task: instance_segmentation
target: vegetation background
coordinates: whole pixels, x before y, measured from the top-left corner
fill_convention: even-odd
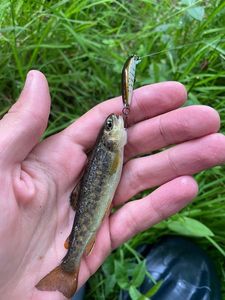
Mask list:
[[[215,0],[208,1],[182,0],[141,0],[137,1],[119,0],[114,1],[106,0],[41,0],[37,1],[27,0],[0,0],[0,116],[5,113],[18,96],[23,85],[26,74],[30,69],[38,69],[45,73],[50,85],[52,100],[52,109],[48,127],[45,137],[55,133],[64,128],[97,103],[120,94],[120,75],[123,64],[128,55],[135,53],[141,56],[150,55],[142,59],[142,63],[138,65],[136,86],[167,80],[178,80],[186,86],[189,94],[187,105],[200,103],[212,106],[220,112],[222,122],[221,131],[224,132],[225,114],[225,1]],[[122,288],[129,291],[131,299],[148,299],[147,296],[141,296],[137,289],[142,282],[146,273],[144,260],[133,250],[142,243],[153,243],[166,234],[181,234],[190,236],[205,249],[214,261],[221,280],[223,296],[225,300],[225,184],[224,167],[215,167],[196,176],[200,189],[199,195],[192,204],[178,214],[145,232],[140,234],[114,252],[107,260],[101,269],[89,281],[87,295],[87,299],[118,299]]]

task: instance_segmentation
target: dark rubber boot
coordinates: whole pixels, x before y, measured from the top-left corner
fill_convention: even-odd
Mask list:
[[[189,239],[181,237],[169,236],[152,246],[142,246],[139,251],[146,259],[146,264],[149,271],[156,281],[163,280],[161,287],[155,295],[150,298],[153,300],[220,300],[222,299],[219,280],[212,262],[204,251],[197,245]],[[153,285],[149,278],[146,278],[140,289],[140,290],[144,295]],[[126,300],[130,299],[128,294],[123,294],[122,299]]]
[[[85,287],[84,286],[82,287],[77,291],[79,292],[76,292],[76,293],[71,300],[83,300],[84,298],[85,291]]]

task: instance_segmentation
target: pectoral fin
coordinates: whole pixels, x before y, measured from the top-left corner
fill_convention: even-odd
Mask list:
[[[86,255],[90,255],[94,247],[95,243],[95,237],[96,239],[95,235],[94,235],[89,242],[86,247],[85,252]]]
[[[117,152],[113,161],[110,169],[110,173],[111,175],[117,171],[118,166],[120,162],[121,156],[120,158],[120,154],[121,153]]]
[[[85,166],[81,172],[78,178],[78,182],[76,186],[74,188],[70,196],[70,203],[73,209],[76,210],[77,205],[80,191],[81,185],[81,180],[84,174],[86,168],[87,162],[88,161],[87,159]]]
[[[75,209],[76,211],[77,204],[78,202],[78,198],[80,190],[80,185],[81,187],[80,181],[75,187],[72,192],[70,196],[70,203],[74,211]]]
[[[64,247],[67,249],[69,249],[69,246],[70,234],[65,241],[64,243]]]

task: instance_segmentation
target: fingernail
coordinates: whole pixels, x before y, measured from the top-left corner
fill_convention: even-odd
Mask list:
[[[31,71],[29,71],[26,77],[26,79],[25,83],[24,88],[26,88],[30,87],[31,84],[33,79],[33,72]]]

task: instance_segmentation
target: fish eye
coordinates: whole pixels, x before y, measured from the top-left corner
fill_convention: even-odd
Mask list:
[[[112,117],[111,117],[107,119],[106,124],[106,130],[108,131],[112,130],[113,126],[113,121]]]

